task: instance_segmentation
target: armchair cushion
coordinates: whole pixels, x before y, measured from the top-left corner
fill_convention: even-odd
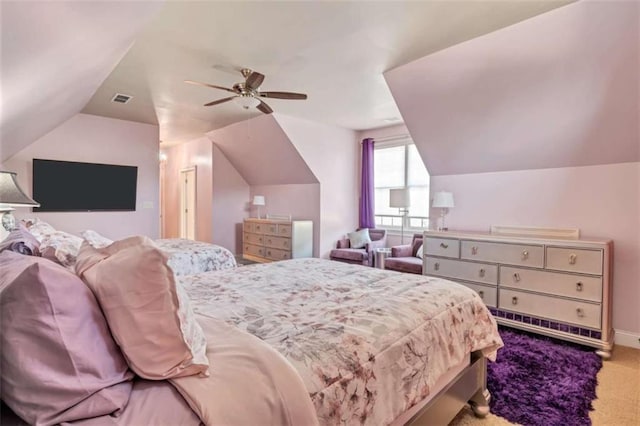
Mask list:
[[[365,249],[354,249],[348,248],[346,249],[336,249],[332,250],[330,254],[330,258],[336,260],[342,260],[357,263],[368,263],[368,259],[369,255]]]
[[[350,247],[354,249],[364,248],[369,243],[372,241],[369,232],[369,228],[364,228],[350,233],[349,232],[348,236],[350,243]]]
[[[403,272],[418,274],[422,274],[422,260],[412,256],[410,257],[397,257],[399,258],[392,257],[385,259],[385,269]]]
[[[416,253],[415,257],[422,259],[423,257],[423,245],[421,244]]]
[[[391,257],[411,257],[412,255],[413,250],[413,246],[409,244],[404,245],[394,246],[391,249]]]

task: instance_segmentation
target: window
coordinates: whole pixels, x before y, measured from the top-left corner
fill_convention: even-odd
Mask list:
[[[428,228],[429,205],[429,186],[430,178],[427,170],[415,146],[412,141],[408,140],[400,144],[396,142],[392,145],[381,143],[375,147],[374,162],[375,216],[376,226],[384,228],[400,228],[404,219],[404,227],[417,229]],[[398,208],[389,207],[390,188],[409,188],[411,200],[411,205],[405,218]]]

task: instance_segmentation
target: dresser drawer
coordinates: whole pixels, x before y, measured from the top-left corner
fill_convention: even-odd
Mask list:
[[[479,285],[474,284],[466,282],[458,282],[461,284],[472,289],[478,293],[480,297],[487,306],[492,307],[497,307],[497,288]]]
[[[455,239],[438,238],[426,237],[425,240],[425,249],[424,254],[429,255],[440,256],[454,258],[459,258],[459,240]]]
[[[538,267],[543,267],[544,259],[544,246],[513,244],[472,241],[463,240],[461,243],[461,258],[471,260],[493,262],[523,266]]]
[[[250,222],[244,222],[243,225],[243,231],[249,233],[255,232],[254,231],[254,223]]]
[[[264,238],[262,235],[250,233],[244,233],[244,242],[246,243],[258,245],[263,245],[263,242]]]
[[[268,247],[264,249],[265,253],[265,257],[266,257],[271,260],[284,260],[291,259],[291,254],[289,251],[281,250],[273,248],[268,248]]]
[[[425,260],[425,274],[447,278],[458,279],[483,283],[497,285],[498,271],[497,265],[490,265],[479,263],[427,257]]]
[[[253,223],[253,230],[252,232],[260,234],[264,234],[266,229],[268,226],[268,224],[260,223]]]
[[[596,329],[601,329],[601,305],[558,298],[536,294],[533,294],[510,290],[499,289],[499,308],[511,311],[543,317],[563,322],[575,324]]]
[[[244,244],[244,250],[243,254],[247,254],[255,256],[263,257],[264,255],[264,249],[265,248],[250,244]]]
[[[584,273],[597,275],[601,275],[603,271],[603,259],[602,250],[597,250],[551,247],[547,247],[546,258],[546,268],[549,269]]]
[[[270,236],[264,236],[264,242],[265,246],[278,249],[286,250],[290,250],[291,246],[291,241],[289,238]]]
[[[499,283],[501,287],[510,287],[535,291],[556,295],[571,297],[596,302],[602,302],[602,278],[583,276],[538,270],[500,266],[500,274]]]
[[[292,235],[292,225],[290,224],[278,224],[277,227],[277,235],[284,237],[291,237]]]

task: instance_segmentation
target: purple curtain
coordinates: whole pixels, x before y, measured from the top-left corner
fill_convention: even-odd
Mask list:
[[[374,205],[374,140],[370,138],[362,140],[362,158],[361,167],[362,171],[361,180],[360,206],[359,211],[359,228],[375,228]]]

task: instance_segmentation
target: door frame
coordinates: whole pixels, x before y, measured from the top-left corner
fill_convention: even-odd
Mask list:
[[[179,170],[179,184],[180,200],[179,223],[179,232],[180,238],[187,238],[187,232],[183,232],[184,230],[186,216],[184,215],[186,202],[185,197],[185,185],[183,179],[183,173],[193,172],[194,182],[193,213],[193,238],[195,241],[196,237],[197,211],[197,167],[196,165],[184,168]]]

